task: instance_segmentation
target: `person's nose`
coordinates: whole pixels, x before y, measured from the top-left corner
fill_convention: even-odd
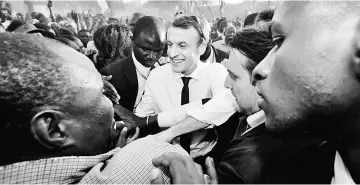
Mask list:
[[[232,85],[231,87],[231,81],[232,81],[229,76],[227,76],[225,82],[224,81],[224,86],[229,89],[231,89]]]
[[[172,47],[168,47],[168,53],[167,53],[170,58],[173,58],[177,56],[178,54],[179,56],[179,49],[175,46],[170,46]]]
[[[156,60],[156,53],[158,53],[154,51],[150,51],[149,56],[150,59],[152,60]]]
[[[273,59],[273,55],[271,50],[266,57],[256,66],[252,73],[252,84],[255,85],[261,81],[262,80],[266,79],[271,69]]]

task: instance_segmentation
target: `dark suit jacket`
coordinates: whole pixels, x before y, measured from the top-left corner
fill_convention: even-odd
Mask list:
[[[134,63],[131,55],[129,55],[129,56],[122,60],[113,63],[100,70],[101,75],[112,75],[112,80],[111,78],[110,83],[114,86],[121,98],[119,102],[120,105],[131,111],[134,109],[134,106],[136,99],[138,91],[138,82],[135,65]]]
[[[228,59],[229,58],[229,54],[221,50],[217,49],[213,46],[212,47],[215,54],[216,60],[217,63],[221,63],[224,59]]]
[[[276,135],[267,131],[264,123],[244,134],[243,136],[239,136],[233,140],[222,158],[216,167],[217,170],[219,183],[234,184],[247,183],[251,184],[258,183],[274,184],[283,183],[293,184],[320,183],[325,184],[330,183],[333,175],[333,167],[335,155],[335,147],[333,143],[323,139],[312,136],[308,134],[302,134]]]

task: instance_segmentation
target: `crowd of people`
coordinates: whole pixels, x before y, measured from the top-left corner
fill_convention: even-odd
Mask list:
[[[359,33],[360,15],[358,10],[360,3],[355,1],[315,1],[279,2],[275,9],[268,9],[246,16],[243,21],[233,21],[222,18],[210,21],[204,18],[177,13],[170,22],[158,17],[136,12],[127,20],[71,12],[67,17],[53,16],[51,0],[48,5],[50,18],[38,13],[12,15],[6,7],[1,10],[0,41],[0,104],[3,108],[1,113],[0,140],[4,152],[0,161],[0,183],[52,184],[57,183],[118,184],[219,184],[270,184],[285,183],[289,184],[318,183],[351,184],[360,183],[360,126],[357,122],[360,116],[357,111],[360,107],[360,50]]]

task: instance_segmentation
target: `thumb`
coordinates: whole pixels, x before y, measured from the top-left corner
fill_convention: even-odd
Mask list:
[[[206,171],[207,169],[207,174],[209,178],[210,184],[218,184],[217,175],[214,162],[213,158],[209,157],[207,157],[205,161]]]
[[[165,184],[164,181],[163,177],[162,172],[160,169],[156,168],[152,170],[151,175],[151,184]]]

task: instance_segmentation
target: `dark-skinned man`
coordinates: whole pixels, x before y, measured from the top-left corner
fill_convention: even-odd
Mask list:
[[[101,183],[138,184],[149,182],[151,169],[151,158],[161,155],[165,151],[175,151],[186,154],[180,147],[154,141],[151,137],[138,140],[121,149],[117,146],[123,146],[134,138],[127,140],[124,136],[127,130],[121,123],[114,121],[113,117],[114,113],[113,104],[109,99],[110,98],[116,103],[118,97],[108,92],[108,87],[89,59],[84,55],[61,43],[31,35],[0,33],[0,55],[1,59],[0,72],[0,105],[7,108],[1,112],[2,122],[0,132],[0,140],[3,152],[0,161],[0,183],[39,184],[65,184],[76,183],[97,184]]]
[[[303,1],[299,2],[281,2],[276,9],[270,28],[273,40],[277,44],[257,66],[251,76],[256,79],[257,91],[261,97],[258,102],[258,106],[265,112],[266,119],[265,123],[266,129],[276,133],[291,133],[295,131],[305,131],[319,137],[331,139],[337,150],[333,167],[334,177],[330,182],[340,184],[351,184],[360,183],[359,154],[360,142],[359,115],[360,99],[359,94],[360,90],[359,79],[360,74],[359,35],[360,14],[358,10],[360,3],[356,1],[317,2],[311,1]]]
[[[136,24],[133,34],[133,38],[132,51],[131,55],[106,67],[100,71],[104,75],[112,75],[112,79],[110,81],[116,89],[121,97],[119,104],[132,112],[141,100],[144,90],[144,86],[151,69],[161,56],[165,47],[166,33],[165,23],[156,17],[146,16],[139,19]]]

